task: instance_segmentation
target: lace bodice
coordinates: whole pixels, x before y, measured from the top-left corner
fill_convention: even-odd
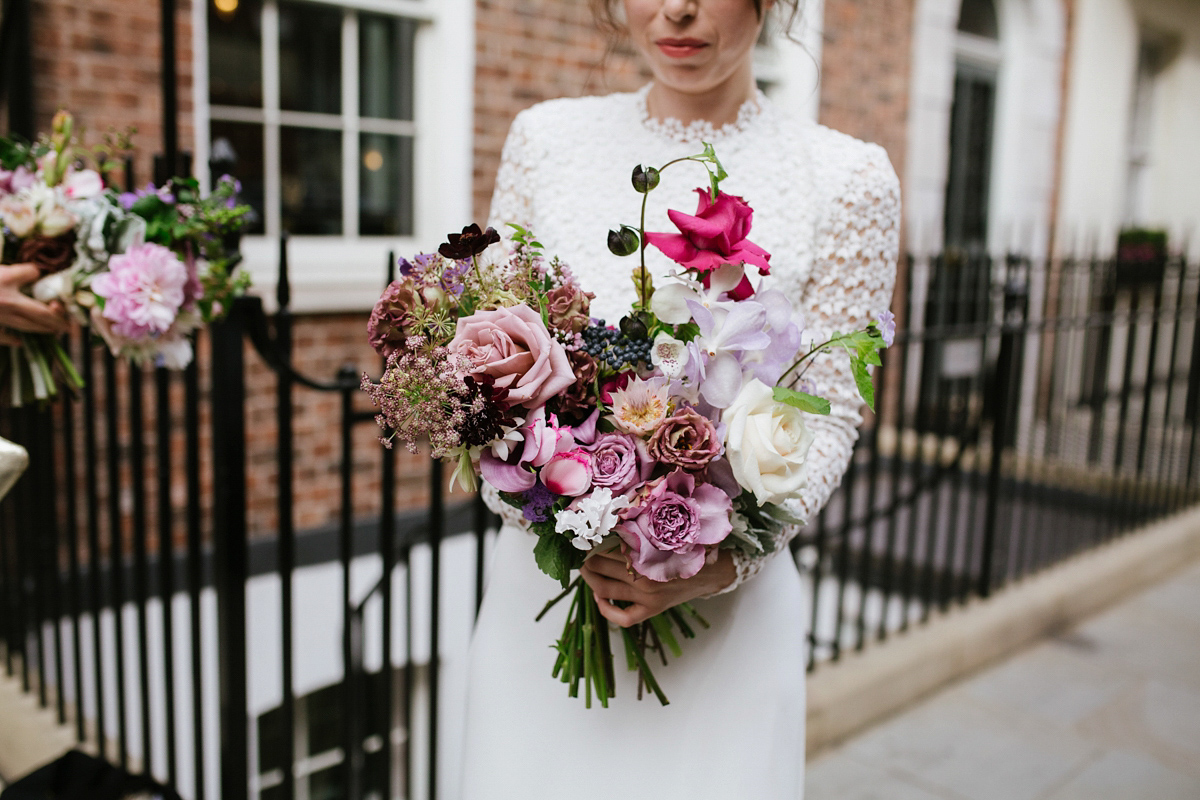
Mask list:
[[[642,197],[631,188],[630,173],[636,164],[660,166],[675,158],[702,152],[702,140],[713,143],[730,176],[721,189],[745,198],[755,210],[750,239],[771,253],[771,282],[788,292],[805,318],[807,340],[866,326],[891,300],[898,249],[900,201],[898,181],[883,149],[788,114],[760,94],[744,105],[735,123],[715,129],[706,123],[659,122],[648,117],[644,87],[640,92],[547,101],[521,112],[514,121],[505,144],[491,209],[491,224],[501,231],[507,221],[531,228],[546,249],[568,263],[585,287],[596,294],[591,313],[614,323],[627,311],[636,294],[629,274],[635,262],[609,254],[606,232],[622,223],[636,225]],[[811,521],[828,500],[846,470],[862,419],[859,400],[844,352],[818,356],[806,375],[833,404],[830,416],[810,418],[815,439],[810,452],[807,485],[790,504],[798,518]],[[692,213],[697,200],[692,188],[707,184],[702,166],[684,162],[665,171],[660,186],[649,195],[646,230],[675,231],[665,213],[670,207]],[[739,584],[760,570],[764,559],[735,554]],[[487,491],[490,506],[511,524],[522,524],[520,513]],[[657,277],[668,273],[671,263],[651,247],[646,261]],[[782,552],[795,530],[788,530],[774,551]]]

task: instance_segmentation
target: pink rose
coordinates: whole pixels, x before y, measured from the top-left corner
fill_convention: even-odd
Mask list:
[[[550,324],[560,329],[578,333],[588,326],[590,322],[589,312],[590,300],[594,298],[593,293],[583,291],[577,287],[567,285],[553,289],[546,294],[546,306]]]
[[[542,405],[575,382],[575,377],[565,350],[560,343],[552,339],[540,315],[528,306],[522,305],[482,311],[458,320],[456,334],[448,346],[451,353],[466,358],[476,371],[494,376],[496,387],[509,389],[509,403],[532,409]]]
[[[615,529],[630,551],[633,570],[650,579],[661,582],[694,576],[704,565],[709,547],[723,541],[732,531],[731,515],[732,503],[726,492],[710,484],[697,484],[695,476],[682,470],[678,470],[649,484],[635,506],[621,512],[624,521]]]
[[[751,229],[752,209],[742,198],[719,192],[716,201],[712,203],[708,188],[698,188],[699,202],[695,217],[675,210],[668,211],[668,216],[681,232],[677,234],[646,232],[645,241],[655,246],[671,259],[684,267],[703,274],[707,286],[707,273],[727,264],[747,264],[757,266],[761,275],[768,275],[770,254],[745,238]],[[735,299],[744,299],[754,293],[748,278],[744,277],[742,281],[730,294]]]
[[[575,497],[582,495],[592,487],[592,473],[591,456],[582,449],[575,449],[570,451],[557,454],[541,469],[539,477],[548,490],[556,494]]]

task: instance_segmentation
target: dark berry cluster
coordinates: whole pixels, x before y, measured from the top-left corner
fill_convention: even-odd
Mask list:
[[[649,338],[631,338],[613,328],[606,326],[602,319],[597,324],[584,329],[581,334],[584,343],[583,350],[598,362],[603,362],[611,369],[618,370],[627,365],[636,367],[639,362],[649,366],[652,343]]]

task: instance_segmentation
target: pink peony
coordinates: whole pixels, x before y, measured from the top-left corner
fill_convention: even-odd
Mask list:
[[[615,530],[630,550],[633,570],[650,579],[661,582],[694,576],[704,566],[708,548],[723,541],[733,529],[731,521],[732,503],[726,492],[710,484],[697,484],[695,476],[682,470],[678,470],[649,484],[634,506],[622,512],[623,521]]]
[[[450,353],[466,358],[477,371],[492,375],[496,386],[509,390],[509,402],[534,409],[575,383],[575,377],[564,347],[551,337],[540,315],[528,306],[522,305],[482,311],[458,320],[456,334],[449,346]]]
[[[109,271],[98,275],[90,285],[95,294],[105,299],[103,316],[112,323],[112,331],[122,338],[134,340],[163,334],[171,328],[185,299],[185,288],[189,280],[188,269],[171,250],[155,243],[132,246],[128,252],[112,256],[109,262]]]
[[[675,210],[668,211],[669,218],[680,230],[679,234],[646,232],[644,239],[681,266],[705,274],[727,264],[748,264],[758,267],[760,274],[768,275],[770,254],[745,238],[751,229],[752,209],[742,198],[719,192],[715,202],[711,201],[708,188],[698,188],[699,202],[695,217]],[[743,277],[742,281],[730,294],[735,299],[744,299],[754,293],[748,278]]]

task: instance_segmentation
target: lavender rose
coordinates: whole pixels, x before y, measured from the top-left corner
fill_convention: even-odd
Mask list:
[[[525,305],[481,311],[458,320],[456,334],[448,346],[451,354],[465,357],[477,371],[492,375],[496,386],[508,389],[510,403],[532,409],[540,406],[573,383],[575,378],[565,350],[560,343],[552,338],[538,313]]]
[[[649,478],[655,464],[643,441],[629,434],[615,433],[599,434],[593,444],[584,447],[592,454],[593,485],[600,487],[607,487],[615,494],[620,494]]]
[[[649,453],[654,459],[692,471],[700,470],[720,454],[722,444],[715,427],[711,421],[690,407],[684,407],[665,420],[655,431],[648,443]]]
[[[621,512],[624,520],[616,529],[621,539],[630,549],[633,569],[649,579],[664,582],[677,578],[689,578],[698,573],[705,563],[708,547],[720,543],[733,530],[730,519],[732,503],[728,495],[717,487],[707,484],[697,485],[694,475],[682,470],[678,470],[651,483],[632,508]]]

